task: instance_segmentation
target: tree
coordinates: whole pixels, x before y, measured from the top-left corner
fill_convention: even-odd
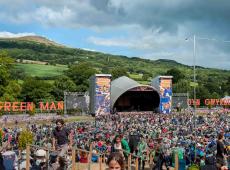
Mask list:
[[[1,97],[4,93],[5,87],[9,83],[10,73],[9,74],[11,67],[12,69],[12,65],[14,61],[13,59],[9,57],[8,53],[5,51],[1,51],[0,54],[0,95]]]
[[[207,81],[204,85],[204,87],[206,87],[208,89],[209,93],[214,93],[215,92],[219,94],[221,94],[221,84],[218,83],[218,80],[215,79],[211,77],[209,77]]]
[[[74,82],[68,77],[64,75],[59,76],[56,80],[55,78],[54,85],[52,91],[52,93],[56,100],[59,101],[63,100],[64,96],[64,91],[72,92],[76,90],[76,86]]]
[[[26,74],[23,68],[17,68],[13,67],[10,71],[10,79],[16,80],[20,80],[18,79],[23,80],[26,76]]]
[[[14,63],[14,59],[11,58],[6,51],[0,51],[0,66],[5,68],[10,69],[13,65],[12,64]]]
[[[110,68],[108,66],[104,66],[103,68],[102,66],[101,73],[105,74],[110,72]]]
[[[114,68],[110,71],[110,72],[112,76],[112,79],[115,79],[122,76],[127,76],[128,78],[127,70],[124,68],[116,67]]]
[[[226,95],[230,95],[230,75],[227,79],[227,81],[222,83],[221,87],[223,91],[224,94]]]
[[[25,101],[37,103],[38,102],[42,99],[44,100],[49,99],[53,99],[53,97],[50,93],[52,89],[51,83],[50,85],[47,81],[42,80],[38,80],[34,78],[28,77],[30,78],[26,78],[22,86],[22,90],[21,95],[22,100]]]
[[[217,92],[213,92],[210,96],[210,98],[215,99],[219,99],[220,97],[220,96]]]
[[[5,85],[6,87],[9,81],[9,77],[10,77],[9,73],[7,69],[3,67],[0,67],[0,96],[2,96],[3,95],[5,90]]]
[[[77,91],[81,91],[84,92],[88,90],[89,86],[89,78],[93,75],[97,73],[97,72],[98,71],[91,67],[91,65],[87,63],[81,63],[79,64],[70,66],[70,68],[66,71],[66,75],[71,79],[73,80],[77,87],[76,88]]]
[[[33,134],[32,132],[27,130],[23,130],[20,134],[18,139],[19,147],[19,148],[23,150],[24,149],[25,149],[27,144],[32,144],[33,142]]]
[[[210,98],[210,94],[207,88],[206,89],[203,85],[199,85],[196,89],[196,98],[199,99],[200,99],[201,105],[204,105],[204,100],[208,98]],[[192,92],[191,98],[193,98],[193,94]]]
[[[21,87],[19,83],[16,82],[18,81],[10,81],[8,85],[6,87],[4,91],[4,93],[2,97],[0,99],[2,101],[6,101],[10,102],[17,101],[17,99],[20,95],[21,91]]]
[[[151,74],[149,73],[144,73],[142,77],[143,82],[144,81],[148,81],[149,77],[151,77]]]
[[[173,80],[172,78],[173,84],[174,84],[178,82],[180,80],[184,78],[185,78],[184,72],[183,74],[179,69],[175,68],[171,68],[173,69],[169,69],[166,73],[166,75],[173,76]]]
[[[190,86],[189,81],[185,80],[180,80],[180,81],[173,85],[173,92],[176,93],[186,93],[191,91],[191,87]]]

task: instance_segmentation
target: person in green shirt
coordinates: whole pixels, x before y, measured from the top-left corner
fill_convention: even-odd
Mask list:
[[[145,161],[146,161],[148,157],[147,158],[148,152],[147,154],[148,150],[148,146],[144,137],[145,136],[141,136],[140,142],[138,143],[137,150],[138,150],[137,155],[139,158],[139,163],[138,161],[139,165],[139,170],[140,170],[141,166],[142,168],[142,170],[144,170],[145,165]]]

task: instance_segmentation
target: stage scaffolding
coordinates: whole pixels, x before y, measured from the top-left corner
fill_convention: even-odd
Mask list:
[[[88,92],[64,92],[64,113],[65,115],[70,114],[81,115],[88,114],[89,112],[89,96]]]

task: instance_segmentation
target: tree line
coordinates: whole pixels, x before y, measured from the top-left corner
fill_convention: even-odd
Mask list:
[[[69,65],[68,69],[62,75],[54,77],[51,84],[51,82],[38,77],[31,77],[24,74],[22,70],[20,71],[15,71],[14,59],[5,51],[0,51],[0,101],[7,101],[11,102],[18,101],[32,102],[36,103],[42,100],[59,101],[64,100],[64,91],[77,92],[84,92],[88,90],[89,86],[89,79],[93,74],[100,73],[108,73],[112,74],[113,79],[117,78],[121,76],[129,76],[128,73],[133,71],[138,72],[142,74],[142,80],[148,81],[155,76],[153,73],[142,70],[138,71],[131,67],[121,67],[122,64],[113,66],[112,67],[111,63],[107,65],[103,65],[101,69],[99,69],[92,63],[83,61],[76,64]],[[221,98],[225,96],[230,94],[230,76],[226,77],[224,80],[219,77],[218,73],[214,74],[210,76],[201,71],[198,70],[197,75],[197,80],[198,84],[197,91],[197,98],[203,99],[208,98]],[[193,93],[193,88],[189,85],[192,80],[192,75],[190,78],[183,70],[176,68],[171,68],[160,74],[163,75],[173,75],[173,93],[182,93],[189,92],[191,97]],[[142,65],[138,61],[137,64]]]

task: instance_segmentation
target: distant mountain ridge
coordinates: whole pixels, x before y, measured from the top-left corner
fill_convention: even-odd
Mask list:
[[[13,38],[10,38],[0,37],[0,41],[13,42],[11,43],[16,42],[32,42],[40,44],[42,44],[50,46],[60,47],[65,48],[70,48],[58,43],[57,43],[54,41],[48,39],[48,38],[41,36],[32,35],[30,36],[25,36]],[[186,66],[188,66],[183,64],[176,62],[178,61],[166,59],[159,59],[154,61],[157,63],[163,63],[171,65],[177,65],[177,64]],[[98,51],[94,51],[85,49],[81,49],[81,50],[91,52],[96,52]],[[142,58],[136,57],[130,57],[135,60],[135,59],[139,60],[140,59],[142,60]],[[0,50],[1,48],[1,43],[0,45]],[[143,59],[143,60],[147,60],[148,59]],[[113,55],[111,56],[115,56],[117,55]],[[126,56],[122,56],[125,57],[126,59]],[[107,54],[110,55],[112,54]],[[150,60],[153,61],[155,60]],[[107,55],[106,53],[105,55]]]
[[[172,68],[178,68],[184,72],[188,75],[193,74],[192,68],[194,67],[179,63],[176,61],[168,59],[163,59],[153,60],[136,57],[129,57],[121,55],[116,55],[108,54],[100,52],[87,50],[78,48],[71,48],[57,43],[44,37],[40,36],[23,36],[25,37],[13,38],[0,38],[0,50],[6,50],[10,56],[18,60],[31,60],[45,62],[49,64],[59,64],[70,65],[76,63],[82,62],[86,62],[90,64],[97,69],[102,72],[107,72],[108,70],[118,66],[125,68],[130,72],[143,73],[147,73],[153,75],[159,75],[163,74],[168,70]],[[211,74],[210,70],[215,73],[218,72],[225,73],[221,76],[223,76],[230,73],[230,71],[226,70],[217,69],[211,68],[206,68],[198,66],[196,68]]]
[[[41,36],[34,36],[36,35],[32,36],[32,35],[30,36],[25,36],[10,38],[0,37],[0,40],[4,40],[8,41],[6,40],[13,41],[29,41],[37,43],[40,43],[48,45],[52,45],[56,46],[65,47],[65,46],[55,42],[56,41],[49,40],[48,38]]]

